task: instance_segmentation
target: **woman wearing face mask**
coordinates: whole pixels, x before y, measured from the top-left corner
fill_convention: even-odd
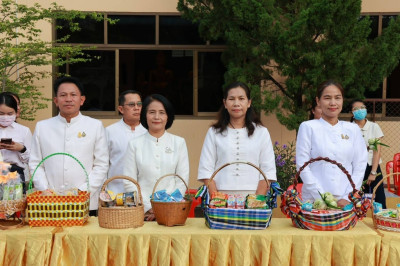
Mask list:
[[[0,149],[3,161],[11,164],[11,171],[18,171],[22,181],[25,182],[24,169],[25,165],[28,163],[30,151],[32,135],[28,127],[26,127],[15,122],[16,116],[18,112],[18,106],[17,102],[13,96],[6,92],[0,94],[0,138],[2,139],[0,143]],[[11,139],[11,142],[6,140],[3,139]]]
[[[338,120],[342,109],[344,93],[343,87],[336,81],[330,80],[324,82],[318,87],[316,100],[322,111],[322,119],[305,121],[300,126],[298,133],[296,147],[296,165],[298,169],[312,158],[323,157],[327,157],[343,165],[345,169],[349,172],[356,187],[356,189],[360,189],[364,175],[365,169],[367,162],[367,151],[364,140],[358,127],[351,123]],[[336,165],[323,161],[317,161],[307,166],[301,173],[301,177],[303,182],[302,193],[303,200],[309,200],[313,202],[320,197],[319,193],[331,192],[338,200],[338,206],[343,207],[350,203],[348,195],[353,190],[346,176]]]
[[[368,141],[370,139],[374,139],[378,138],[381,139],[384,135],[379,125],[366,119],[367,114],[367,110],[365,105],[362,100],[356,99],[351,102],[351,108],[353,116],[351,119],[352,122],[357,124],[361,130],[363,136],[367,147],[369,146]],[[377,183],[383,178],[380,166],[379,164],[382,162],[381,157],[381,147],[379,144],[376,151],[369,149],[368,152],[368,163],[365,171],[364,180],[368,181],[364,189],[364,193],[370,193]],[[376,194],[375,201],[381,203],[383,208],[386,209],[386,199],[384,191],[383,183],[376,189]]]

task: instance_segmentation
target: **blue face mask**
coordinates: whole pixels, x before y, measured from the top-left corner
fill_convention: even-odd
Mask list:
[[[362,120],[366,118],[367,114],[367,110],[365,109],[358,109],[360,110],[353,111],[354,119],[358,120]]]

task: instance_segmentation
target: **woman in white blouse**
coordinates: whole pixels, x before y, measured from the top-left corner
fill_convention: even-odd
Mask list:
[[[169,133],[165,130],[170,128],[174,120],[174,111],[172,105],[164,96],[157,94],[153,94],[145,99],[143,103],[140,122],[149,132],[129,142],[124,161],[124,175],[131,177],[138,181],[142,192],[145,215],[145,220],[150,221],[156,219],[151,208],[150,198],[155,184],[160,177],[167,174],[176,174],[183,178],[187,184],[189,180],[189,165],[188,154],[185,140],[178,136]],[[178,188],[183,196],[186,188],[182,181],[176,177],[166,177],[157,185],[157,190],[167,189],[167,193],[171,193]],[[131,182],[124,180],[125,191],[133,191],[137,189]]]
[[[384,135],[379,125],[366,119],[367,113],[367,109],[364,102],[361,100],[356,99],[351,102],[351,109],[353,116],[350,121],[357,124],[361,130],[363,138],[364,138],[366,147],[369,147],[368,140],[373,139],[381,139]],[[364,191],[365,193],[369,193],[373,189],[377,183],[381,181],[383,177],[380,166],[381,161],[381,147],[379,144],[377,147],[377,151],[368,148],[368,162],[366,166],[364,178],[367,182]],[[386,199],[384,190],[383,183],[376,189],[376,194],[375,201],[381,203],[383,208],[386,209]]]
[[[210,127],[208,131],[203,145],[199,164],[198,175],[198,180],[202,181],[209,186],[209,192],[219,191],[231,193],[236,192],[242,194],[255,193],[265,195],[268,189],[268,185],[258,170],[248,165],[242,164],[236,164],[225,167],[212,180],[216,182],[209,182],[210,178],[216,169],[227,163],[236,162],[251,162],[260,168],[265,174],[269,180],[276,181],[276,177],[275,158],[272,143],[267,128],[263,127],[259,118],[251,106],[250,90],[244,83],[236,82],[229,85],[224,91],[223,102],[218,114],[217,122]]]
[[[318,87],[316,100],[318,105],[322,110],[322,117],[317,120],[309,120],[301,124],[298,133],[296,147],[296,162],[298,170],[306,162],[312,158],[321,157],[327,157],[342,164],[350,174],[355,184],[357,189],[360,189],[364,175],[367,158],[367,151],[364,140],[358,127],[353,123],[337,120],[342,109],[344,92],[342,86],[337,82],[330,80],[323,83]],[[330,192],[338,199],[338,206],[342,207],[350,203],[348,194],[353,190],[346,176],[336,165],[323,161],[318,161],[309,165],[302,171],[301,176],[303,182],[302,195],[303,200],[310,200],[312,202],[320,197],[319,193]]]
[[[22,182],[25,182],[24,170],[29,159],[32,136],[30,129],[15,122],[18,111],[18,104],[15,98],[9,92],[0,93],[0,137],[1,139],[0,146],[2,161],[6,162],[11,164],[11,171],[17,171],[19,174]],[[10,139],[8,143],[6,139]]]

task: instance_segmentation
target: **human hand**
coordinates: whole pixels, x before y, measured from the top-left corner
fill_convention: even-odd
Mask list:
[[[370,185],[374,180],[375,182],[376,176],[376,175],[369,174],[371,175],[368,176],[367,183],[366,181],[367,185]]]
[[[152,209],[151,209],[147,211],[144,216],[145,221],[154,221],[155,219],[155,215]]]
[[[24,145],[20,143],[16,142],[12,142],[11,144],[0,143],[0,149],[6,149],[12,151],[16,151],[18,152],[24,149]]]

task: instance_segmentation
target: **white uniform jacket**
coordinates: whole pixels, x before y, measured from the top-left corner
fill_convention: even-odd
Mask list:
[[[370,138],[371,139],[382,138],[384,135],[380,127],[377,123],[371,122],[367,120],[366,123],[363,128],[361,128],[362,135],[365,141],[365,144],[368,148],[369,144],[368,142]],[[368,152],[368,165],[372,165],[373,154],[373,150],[371,148]],[[382,163],[382,159],[380,157],[379,164]]]
[[[108,174],[108,178],[124,174],[123,173],[123,161],[129,141],[142,135],[148,131],[140,124],[136,126],[134,130],[121,119],[121,120],[107,127],[106,130],[107,140],[110,158],[110,162]],[[108,184],[107,188],[115,193],[120,193],[124,192],[124,185],[122,179],[118,179],[113,181]]]
[[[349,173],[357,189],[360,189],[367,163],[367,150],[360,130],[358,126],[349,122],[340,121],[334,126],[322,119],[303,122],[300,126],[297,138],[296,149],[296,161],[297,169],[304,165],[304,163],[312,158],[321,157],[327,157],[337,162],[342,164]],[[346,176],[337,166],[325,161],[319,161],[311,164],[304,169],[300,174],[304,184],[302,190],[302,194],[303,200],[314,200],[320,198],[318,191],[322,193],[326,192],[330,192],[338,199],[344,199],[348,200],[348,194],[353,190]]]
[[[138,181],[142,193],[145,213],[151,208],[150,196],[158,179],[164,175],[169,174],[177,174],[184,179],[188,185],[189,179],[189,162],[187,148],[185,140],[178,136],[165,132],[161,138],[156,138],[152,136],[147,132],[147,133],[135,139],[130,141],[125,157],[124,164],[124,175],[131,177]],[[172,193],[177,187],[184,196],[186,187],[179,178],[170,176],[163,179],[158,185],[156,191],[166,189],[168,193]],[[135,186],[132,182],[124,180],[125,188],[127,192],[136,190]]]
[[[22,153],[16,151],[12,151],[4,149],[1,150],[1,154],[4,162],[8,162],[9,163],[18,165],[20,167],[25,168],[28,162],[30,154],[31,146],[32,134],[29,128],[14,122],[9,126],[5,128],[0,128],[0,138],[12,138],[12,141],[22,144],[26,147],[26,151]],[[28,181],[28,176],[26,176],[26,181]]]
[[[62,152],[70,154],[77,158],[84,166],[89,176],[90,193],[91,193],[90,209],[95,210],[98,206],[98,201],[99,191],[106,178],[108,169],[109,157],[104,127],[102,125],[101,121],[80,114],[76,117],[72,118],[70,124],[60,115],[37,123],[33,137],[31,154],[29,165],[32,174],[35,169],[42,159],[53,153]],[[34,175],[33,181],[36,188],[40,190],[50,189],[75,188],[82,190],[87,190],[88,186],[84,172],[80,165],[70,157],[62,155],[56,155],[48,159],[39,167]]]
[[[268,130],[264,126],[255,126],[254,134],[248,138],[248,133],[247,128],[237,129],[232,129],[228,127],[226,131],[218,133],[212,126],[208,131],[203,145],[199,164],[198,175],[198,180],[209,179],[218,168],[227,163],[234,162],[251,162],[260,168],[265,174],[268,180],[276,180],[276,176],[275,157],[271,140]],[[243,164],[234,164],[223,168],[214,178],[218,190],[238,190],[255,191],[260,180],[264,180],[259,171],[251,166]]]

